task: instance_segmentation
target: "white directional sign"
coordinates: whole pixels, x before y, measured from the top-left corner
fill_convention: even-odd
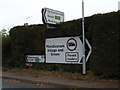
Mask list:
[[[43,55],[27,55],[26,60],[28,62],[45,62],[45,56]]]
[[[92,51],[92,48],[88,40],[86,38],[85,40],[89,48],[89,51],[86,58],[86,62],[87,62],[90,55]]]
[[[57,24],[61,22],[64,22],[64,13],[60,11],[55,10],[47,8],[43,8],[42,11],[42,13],[43,23],[52,24]]]
[[[45,44],[46,48],[46,63],[63,63],[76,64],[80,64],[81,59],[83,56],[83,46],[81,41],[79,37],[63,37],[61,38],[54,38],[46,39],[46,46]]]

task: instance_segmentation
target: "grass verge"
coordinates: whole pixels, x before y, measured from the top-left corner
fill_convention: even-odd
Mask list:
[[[87,71],[87,75],[83,75],[80,73],[76,73],[62,72],[58,72],[44,71],[29,69],[22,69],[16,68],[12,69],[4,68],[2,70],[5,72],[10,72],[19,73],[23,74],[21,73],[26,74],[35,74],[39,76],[40,75],[47,76],[60,77],[72,79],[77,80],[90,80],[105,81],[117,81],[115,80],[108,79],[102,78],[100,78],[96,76],[93,75],[95,74],[91,71]]]

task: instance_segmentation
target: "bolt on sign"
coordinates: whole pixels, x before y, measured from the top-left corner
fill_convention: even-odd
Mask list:
[[[27,55],[26,57],[26,61],[29,62],[45,62],[45,56],[43,55]]]
[[[80,62],[83,56],[83,46],[81,41],[79,37],[64,37],[60,38],[52,38],[46,39],[45,45],[46,49],[46,63],[63,63],[76,64],[80,64]]]
[[[43,23],[48,24],[57,24],[61,22],[64,22],[64,12],[59,11],[47,8],[43,8],[42,11],[42,17]]]

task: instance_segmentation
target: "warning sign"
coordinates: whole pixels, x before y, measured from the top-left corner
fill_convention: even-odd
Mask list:
[[[74,38],[70,38],[67,42],[66,47],[67,45],[68,50],[72,51],[76,50],[77,46],[77,42]]]

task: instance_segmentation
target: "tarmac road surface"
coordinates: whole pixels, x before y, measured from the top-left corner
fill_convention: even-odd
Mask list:
[[[29,82],[35,83],[36,86],[36,83],[39,83],[41,87],[42,86],[50,88],[58,88],[56,87],[63,88],[114,88],[112,89],[117,88],[119,88],[120,82],[119,84],[119,80],[105,81],[89,80],[75,80],[68,78],[62,77],[48,76],[33,74],[29,74],[23,73],[25,74],[20,73],[10,72],[3,72],[2,75],[4,76],[1,76],[5,79],[13,79],[18,80],[17,82],[21,83],[22,81],[26,83],[27,83],[31,84]],[[30,86],[28,85],[27,85],[28,87],[27,88]],[[18,81],[20,80],[21,82]],[[3,83],[4,85],[4,80]]]
[[[22,82],[16,80],[12,80],[8,79],[10,80],[6,79],[2,79],[2,88],[46,88],[44,87],[35,85]]]

